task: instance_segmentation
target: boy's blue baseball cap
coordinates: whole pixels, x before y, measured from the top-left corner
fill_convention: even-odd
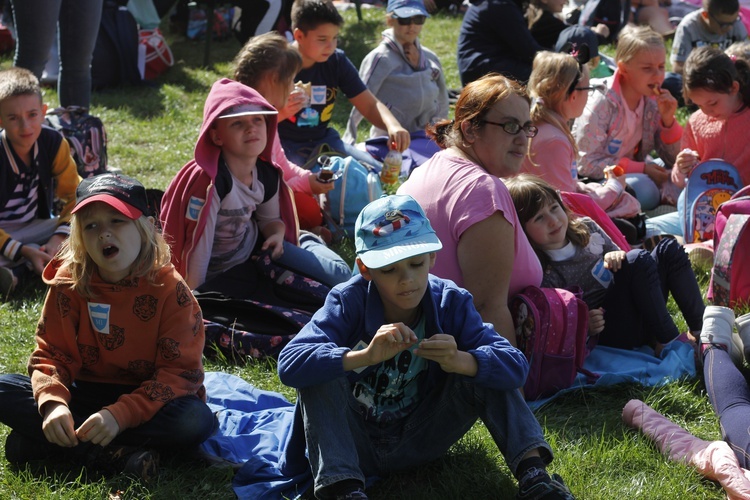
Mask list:
[[[396,17],[401,18],[409,18],[415,16],[421,15],[429,17],[429,15],[424,5],[423,0],[389,0],[387,4],[386,12],[395,14]]]
[[[368,268],[377,269],[414,256],[440,250],[442,245],[420,205],[410,195],[391,195],[374,201],[365,206],[358,216],[355,225],[355,248],[357,256]]]

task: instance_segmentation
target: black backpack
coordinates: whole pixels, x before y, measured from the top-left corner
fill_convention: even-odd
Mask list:
[[[118,86],[122,84],[136,84],[142,82],[138,64],[139,33],[136,20],[126,7],[126,1],[118,0],[105,0],[102,15],[99,32],[92,58],[91,68],[93,89]]]

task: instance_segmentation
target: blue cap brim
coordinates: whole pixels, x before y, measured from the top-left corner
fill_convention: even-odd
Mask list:
[[[436,252],[442,248],[442,244],[434,233],[421,235],[413,241],[405,240],[403,243],[383,249],[369,250],[357,255],[365,266],[372,269],[378,269],[415,256],[432,252]]]
[[[394,10],[393,14],[400,18],[408,18],[421,15],[428,17],[430,17],[426,10],[422,10],[412,7],[401,7]]]

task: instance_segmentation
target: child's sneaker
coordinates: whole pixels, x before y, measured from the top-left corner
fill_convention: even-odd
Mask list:
[[[735,326],[740,338],[743,345],[743,350],[745,359],[750,359],[750,312],[739,317],[735,321]]]
[[[5,452],[6,458],[11,465],[18,467],[25,465],[32,461],[45,459],[54,453],[56,446],[50,443],[41,442],[26,437],[16,431],[11,431],[6,438],[5,445]]]
[[[550,475],[551,481],[547,482],[536,482],[525,488],[519,485],[519,490],[516,496],[516,500],[575,500],[575,498],[560,476],[557,474]]]
[[[106,475],[124,474],[136,477],[144,482],[149,482],[157,476],[159,467],[159,454],[152,450],[138,447],[128,446],[109,445],[105,447],[96,446],[94,451],[90,453],[87,465],[92,468]]]
[[[706,306],[703,318],[703,326],[700,336],[700,341],[702,345],[702,353],[707,345],[720,346],[728,352],[734,364],[739,366],[742,362],[743,355],[743,351],[739,335],[733,332],[734,317],[734,313],[732,309],[720,306]]]
[[[714,253],[712,248],[703,243],[694,243],[690,244],[686,244],[684,247],[693,268],[703,269],[712,267],[714,260]]]
[[[341,494],[336,495],[336,500],[368,500],[368,497],[362,489],[358,488],[355,490],[347,493]]]

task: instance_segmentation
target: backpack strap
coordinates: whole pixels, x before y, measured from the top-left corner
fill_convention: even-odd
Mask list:
[[[715,259],[710,284],[709,282],[710,294],[714,305],[730,307],[731,299],[730,287],[731,281],[731,266],[738,246],[737,244],[743,232],[747,228],[750,215],[746,214],[731,214],[728,218],[717,247],[715,251]]]

